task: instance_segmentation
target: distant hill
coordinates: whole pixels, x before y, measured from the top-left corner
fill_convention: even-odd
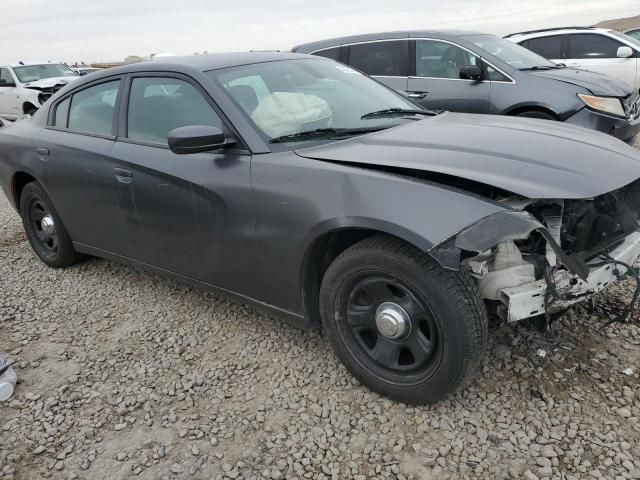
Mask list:
[[[640,28],[640,15],[637,16],[619,19],[614,19],[601,22],[595,25],[597,27],[607,28],[619,31],[624,31],[633,28]]]

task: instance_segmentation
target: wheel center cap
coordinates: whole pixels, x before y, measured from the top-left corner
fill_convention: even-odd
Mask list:
[[[398,339],[408,334],[411,329],[411,325],[410,318],[406,311],[399,305],[391,302],[384,302],[376,309],[376,324],[377,328],[382,335],[391,339]]]
[[[53,234],[55,231],[55,224],[53,219],[51,215],[45,215],[41,221],[41,227],[43,231],[47,234]]]

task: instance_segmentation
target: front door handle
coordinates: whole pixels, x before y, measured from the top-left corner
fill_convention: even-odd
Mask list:
[[[428,94],[428,92],[408,92],[408,97],[414,99],[421,99],[425,98]]]
[[[125,184],[130,184],[132,180],[132,172],[129,170],[121,168],[116,168],[114,169],[115,173],[115,176],[118,182]]]

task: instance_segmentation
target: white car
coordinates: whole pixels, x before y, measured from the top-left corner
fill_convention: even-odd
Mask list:
[[[640,40],[619,32],[609,29],[585,27],[539,30],[508,35],[506,38],[556,63],[564,64],[569,67],[593,71],[621,79],[630,85],[635,90],[640,90]]]
[[[14,64],[0,64],[0,117],[10,120],[15,120],[25,115],[33,114],[48,98],[65,85],[79,78],[79,76],[63,63],[39,62],[19,62]]]

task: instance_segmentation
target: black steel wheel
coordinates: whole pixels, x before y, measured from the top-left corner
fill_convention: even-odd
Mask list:
[[[38,183],[33,182],[26,185],[23,189],[20,196],[20,212],[25,230],[30,243],[35,252],[43,262],[52,267],[57,268],[66,267],[78,262],[83,257],[75,252],[71,239],[50,198]]]
[[[431,403],[454,391],[468,380],[473,374],[485,347],[487,334],[487,315],[474,280],[464,273],[445,270],[428,255],[401,241],[390,237],[381,236],[367,239],[348,249],[331,264],[323,279],[320,295],[321,316],[326,334],[337,355],[353,375],[373,390],[395,399],[414,404]]]

